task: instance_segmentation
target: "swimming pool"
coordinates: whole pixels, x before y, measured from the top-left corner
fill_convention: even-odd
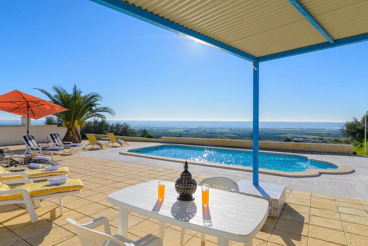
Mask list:
[[[175,158],[198,162],[209,163],[214,163],[234,166],[247,167],[251,168],[253,164],[253,153],[250,151],[232,149],[228,149],[208,147],[197,147],[178,145],[163,145],[159,146],[127,150],[128,152],[154,156]],[[330,163],[307,159],[309,158],[303,156],[260,152],[259,157],[259,168],[284,172],[304,172],[310,169],[331,170],[338,169],[338,166]]]

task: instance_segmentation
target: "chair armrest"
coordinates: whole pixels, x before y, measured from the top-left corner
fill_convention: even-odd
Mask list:
[[[163,244],[161,239],[151,234],[149,234],[144,237],[134,242],[134,246],[162,246]]]
[[[0,196],[5,195],[17,194],[21,194],[24,200],[25,199],[30,199],[30,195],[28,191],[24,189],[11,189],[13,190],[1,191],[0,192]]]
[[[21,175],[22,177],[22,179],[28,179],[28,175],[24,172],[11,172],[9,173],[4,173],[0,174],[0,177],[15,176]]]
[[[91,229],[95,228],[101,225],[104,225],[105,231],[105,233],[111,235],[111,231],[109,223],[109,221],[106,217],[102,216],[98,218],[84,224],[80,224],[84,227]]]
[[[25,179],[19,179],[5,180],[1,181],[1,183],[6,184],[32,184],[34,183],[33,180],[31,180],[27,178]]]

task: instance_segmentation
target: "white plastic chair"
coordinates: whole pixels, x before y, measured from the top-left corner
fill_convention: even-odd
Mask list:
[[[230,179],[225,177],[213,177],[211,178],[207,178],[201,181],[199,185],[201,186],[204,184],[210,185],[208,186],[211,188],[212,188],[220,190],[229,191],[237,193],[239,193],[239,188],[237,184],[237,183]]]
[[[228,178],[224,177],[210,177],[212,178],[207,178],[203,180],[199,183],[199,186],[206,184],[211,188],[221,190],[239,193],[239,187],[236,182]],[[184,238],[185,228],[181,228],[180,246],[182,246]],[[205,234],[201,232],[201,246],[205,245]]]
[[[117,245],[124,246],[162,246],[163,244],[161,239],[150,234],[149,234],[137,241],[133,241],[120,235],[111,235],[110,225],[108,219],[105,217],[100,217],[92,221],[84,224],[80,224],[73,220],[74,219],[67,218],[68,221],[73,224],[82,246],[92,246],[90,245],[97,246]],[[100,225],[104,225],[105,233],[99,231],[93,230],[93,229]]]

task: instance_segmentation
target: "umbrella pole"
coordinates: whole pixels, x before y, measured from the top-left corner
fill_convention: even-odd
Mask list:
[[[29,134],[29,126],[30,122],[29,115],[30,115],[29,110],[29,105],[27,101],[27,137]]]

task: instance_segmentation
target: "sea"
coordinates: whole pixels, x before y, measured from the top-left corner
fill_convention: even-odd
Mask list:
[[[130,125],[134,128],[138,128],[138,129],[155,127],[170,128],[252,128],[252,121],[155,121],[133,120],[107,120],[110,124],[115,123],[126,123]],[[260,121],[260,128],[291,129],[289,128],[318,129],[340,129],[344,126],[345,122],[286,122]],[[20,120],[0,120],[0,126],[13,126],[20,125]],[[41,119],[42,120],[31,120],[31,125],[43,125],[46,121]]]

